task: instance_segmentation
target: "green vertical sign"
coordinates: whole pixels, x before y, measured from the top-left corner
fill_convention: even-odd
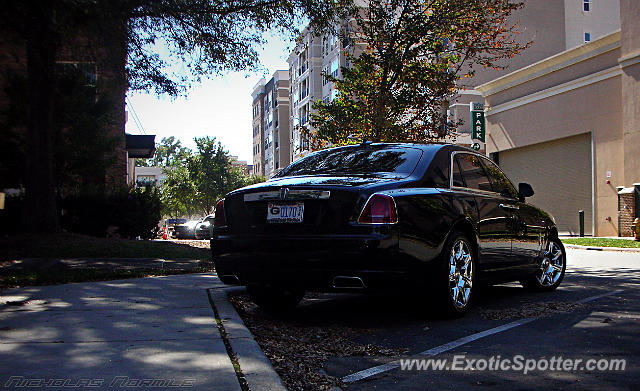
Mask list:
[[[469,104],[471,109],[470,114],[471,136],[472,140],[478,140],[485,143],[485,131],[486,129],[484,111],[484,104],[480,103],[473,102]]]

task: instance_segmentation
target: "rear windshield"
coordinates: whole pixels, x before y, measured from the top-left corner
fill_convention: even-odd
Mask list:
[[[421,150],[416,148],[380,146],[370,146],[366,147],[352,147],[332,149],[316,152],[289,165],[275,176],[278,177],[308,175],[356,175],[378,175],[383,176],[406,177],[410,175],[417,165],[422,154]]]

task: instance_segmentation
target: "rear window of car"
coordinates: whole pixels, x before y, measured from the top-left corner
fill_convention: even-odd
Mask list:
[[[351,147],[326,150],[313,153],[291,164],[282,170],[276,177],[308,175],[391,175],[398,177],[407,177],[414,171],[421,157],[422,153],[421,149],[406,147],[372,146],[366,147]]]

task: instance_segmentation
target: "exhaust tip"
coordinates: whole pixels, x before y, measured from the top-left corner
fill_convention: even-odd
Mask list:
[[[366,287],[365,283],[360,277],[354,276],[335,276],[332,281],[332,288],[341,289],[365,289]]]

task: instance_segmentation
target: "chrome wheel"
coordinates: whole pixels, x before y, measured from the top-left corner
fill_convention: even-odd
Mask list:
[[[540,269],[536,275],[537,280],[541,286],[548,287],[557,283],[561,276],[563,271],[565,259],[563,252],[560,246],[553,241],[550,241],[543,255]]]
[[[449,285],[451,297],[454,305],[460,309],[466,307],[469,301],[473,282],[473,265],[471,252],[469,246],[464,240],[459,239],[453,244],[449,260]]]

